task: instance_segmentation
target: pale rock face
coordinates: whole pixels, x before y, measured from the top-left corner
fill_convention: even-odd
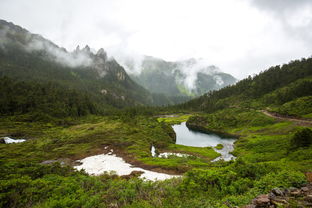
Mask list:
[[[125,79],[125,74],[122,72],[117,72],[117,79],[120,81],[124,81]]]
[[[96,54],[96,56],[97,56],[105,60],[106,62],[107,58],[107,54],[103,48],[101,48],[101,50],[100,48]]]

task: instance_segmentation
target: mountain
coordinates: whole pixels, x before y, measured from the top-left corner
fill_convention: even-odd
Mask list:
[[[122,63],[130,71],[139,71],[139,73],[130,73],[130,76],[137,82],[153,93],[161,93],[167,96],[184,96],[192,97],[202,95],[210,91],[217,90],[226,86],[233,84],[237,81],[232,75],[221,72],[216,66],[210,65],[203,60],[189,59],[184,61],[170,62],[160,59],[148,56],[145,56],[139,66],[135,65],[134,60],[128,59]],[[139,67],[139,70],[135,70],[134,67]]]
[[[150,93],[131,79],[126,72],[123,67],[118,64],[116,60],[108,57],[104,49],[100,49],[96,53],[91,51],[90,47],[86,46],[82,49],[78,46],[73,52],[69,52],[39,35],[33,34],[18,26],[0,19],[0,77],[14,80],[14,82],[8,81],[6,83],[11,83],[13,88],[15,82],[21,82],[29,88],[34,85],[38,87],[45,88],[48,92],[52,85],[60,91],[74,91],[77,96],[87,95],[89,101],[100,108],[103,109],[117,108],[129,106],[146,105],[153,105],[153,98]],[[2,99],[9,96],[3,95]],[[28,99],[24,96],[24,100]],[[23,97],[23,94],[18,95]]]
[[[240,81],[234,85],[226,87],[217,91],[207,93],[200,97],[192,100],[187,103],[180,105],[184,108],[196,110],[202,110],[211,113],[220,110],[233,108],[256,109],[264,109],[288,116],[292,116],[312,118],[312,58],[291,61],[290,63],[279,66],[275,66],[268,69],[253,77],[249,76],[249,77]]]

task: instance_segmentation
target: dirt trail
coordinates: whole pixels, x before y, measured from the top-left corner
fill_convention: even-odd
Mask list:
[[[265,110],[261,110],[262,113],[270,117],[275,118],[281,120],[287,121],[291,121],[295,122],[299,125],[304,125],[304,126],[308,125],[308,126],[312,125],[312,120],[309,120],[297,118],[290,117],[278,114],[279,113],[270,112]]]

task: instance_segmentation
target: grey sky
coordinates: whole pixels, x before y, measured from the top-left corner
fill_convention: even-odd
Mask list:
[[[0,0],[0,18],[10,21],[23,27],[34,33],[38,33],[69,50],[73,50],[78,45],[89,45],[93,48],[98,49],[102,47],[114,56],[120,53],[131,55],[145,54],[173,61],[188,58],[204,58],[210,63],[218,66],[224,71],[230,73],[239,78],[261,71],[272,65],[285,63],[293,59],[311,56],[312,46],[312,0],[306,0],[130,0],[4,0]]]

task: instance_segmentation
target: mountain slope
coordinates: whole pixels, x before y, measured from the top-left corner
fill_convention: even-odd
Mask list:
[[[231,75],[221,72],[216,66],[209,65],[202,60],[191,59],[178,62],[169,62],[153,57],[145,56],[140,66],[134,66],[133,62],[129,61],[124,64],[128,67],[130,72],[135,67],[140,67],[140,73],[131,74],[131,77],[140,84],[152,92],[157,93],[162,93],[168,96],[196,96],[201,95],[209,91],[219,89],[232,84],[236,82],[236,79]]]
[[[101,48],[97,53],[93,53],[88,46],[80,50],[79,46],[74,52],[68,52],[64,49],[59,47],[50,41],[38,35],[33,34],[22,28],[6,21],[0,19],[0,77],[6,76],[17,81],[23,81],[25,85],[29,82],[37,82],[44,86],[47,82],[51,82],[66,90],[73,90],[83,93],[87,93],[93,103],[104,106],[121,107],[139,105],[153,104],[153,98],[149,92],[134,82],[120,65],[113,58],[108,58],[106,52]]]
[[[233,86],[229,86],[217,91],[209,93],[180,106],[187,108],[201,110],[208,112],[213,112],[228,108],[235,108],[239,107],[259,109],[268,108],[271,110],[288,115],[297,116],[302,116],[311,117],[312,110],[312,106],[309,104],[310,96],[312,96],[312,58],[297,60],[281,66],[275,66],[253,77],[249,77],[239,82]],[[292,104],[292,108],[288,107]]]

